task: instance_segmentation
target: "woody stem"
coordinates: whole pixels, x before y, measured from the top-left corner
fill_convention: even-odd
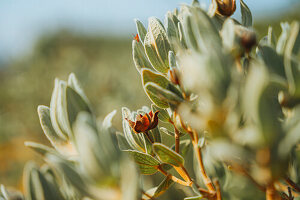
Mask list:
[[[266,200],[279,200],[281,199],[278,193],[275,188],[273,183],[271,183],[268,187],[267,185],[266,192]]]
[[[175,151],[178,153],[180,153],[180,138],[178,129],[175,127],[174,126],[175,136]]]

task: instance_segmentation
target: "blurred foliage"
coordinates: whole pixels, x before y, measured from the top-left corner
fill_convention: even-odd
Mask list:
[[[24,138],[46,142],[41,130],[36,112],[37,106],[40,104],[49,105],[53,82],[55,77],[64,78],[72,71],[78,76],[82,83],[98,117],[102,117],[114,109],[120,110],[122,106],[127,105],[132,108],[136,109],[141,106],[143,102],[147,101],[133,64],[131,52],[131,38],[127,39],[122,38],[96,37],[76,35],[66,31],[61,31],[52,35],[45,36],[39,41],[31,54],[24,58],[19,58],[1,67],[0,74],[0,151],[9,153],[0,153],[0,182],[6,184],[15,185],[15,181],[20,178],[21,172],[21,168],[25,160],[32,157],[33,152],[23,146]],[[117,113],[116,122],[120,126],[121,113]]]

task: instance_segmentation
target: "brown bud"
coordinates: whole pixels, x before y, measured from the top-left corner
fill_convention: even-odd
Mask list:
[[[256,45],[257,41],[256,38],[256,34],[252,31],[246,31],[242,33],[241,38],[241,43],[244,48],[245,48],[246,52],[252,51],[251,50],[254,45]]]
[[[224,16],[228,16],[228,17],[232,15],[235,12],[236,8],[236,1],[234,0],[216,0],[217,6],[217,13]]]
[[[145,114],[146,115],[140,115],[142,114],[137,115],[135,122],[128,119],[126,119],[128,122],[130,126],[134,131],[136,133],[146,132],[150,130],[155,128],[158,124],[158,115],[159,111],[156,111],[153,115],[153,113],[151,110],[150,112]]]

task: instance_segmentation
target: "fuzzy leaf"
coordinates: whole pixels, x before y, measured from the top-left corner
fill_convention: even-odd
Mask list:
[[[140,40],[143,44],[144,42],[144,40],[147,33],[147,31],[143,24],[142,23],[142,22],[137,19],[135,19],[136,27],[139,37]]]
[[[144,43],[145,50],[148,57],[154,68],[158,71],[162,73],[167,73],[168,69],[169,69],[168,62],[168,53],[170,50],[170,46],[169,41],[168,41],[166,32],[162,24],[157,18],[151,17],[149,20],[148,31],[145,38]]]
[[[145,51],[143,45],[135,40],[132,41],[133,56],[133,60],[136,67],[139,72],[143,68],[148,68],[153,69],[150,62],[149,61],[145,53]]]
[[[195,196],[193,197],[187,197],[183,199],[185,200],[200,200],[204,198],[201,196]]]
[[[157,168],[160,164],[160,162],[153,157],[145,153],[143,153],[133,150],[128,150],[125,152],[129,152],[134,159],[137,164],[139,165],[140,171],[142,174],[149,175],[153,174],[157,172]]]
[[[162,162],[178,167],[184,164],[184,158],[179,154],[174,151],[168,147],[162,144],[158,143],[154,143],[153,145],[153,149],[156,154]]]
[[[158,117],[160,121],[161,120],[162,122],[166,122],[169,123],[171,119],[167,110],[165,109],[160,108],[158,107],[154,104],[152,104],[151,107],[153,111],[154,112],[159,111]]]
[[[164,179],[159,185],[156,189],[154,195],[154,197],[157,197],[161,195],[168,189],[172,186],[174,182],[173,182],[169,176],[165,177]]]
[[[242,24],[247,27],[251,27],[252,25],[252,15],[250,10],[243,0],[240,0],[241,11],[242,19]]]

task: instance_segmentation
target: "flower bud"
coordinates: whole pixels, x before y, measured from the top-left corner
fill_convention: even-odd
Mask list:
[[[228,17],[232,15],[235,12],[236,8],[236,4],[235,0],[216,0],[217,6],[217,13],[224,16],[228,16]]]

